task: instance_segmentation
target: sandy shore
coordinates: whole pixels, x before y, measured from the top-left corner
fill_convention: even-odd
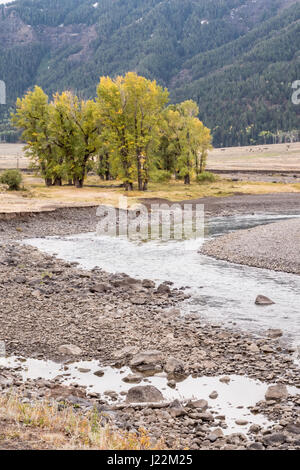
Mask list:
[[[240,230],[236,232],[224,235],[206,243],[201,250],[202,253],[218,259],[229,261],[235,263],[289,273],[300,274],[300,219],[292,219],[244,230]]]

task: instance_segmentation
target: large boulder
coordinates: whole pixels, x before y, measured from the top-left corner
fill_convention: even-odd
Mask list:
[[[287,398],[288,396],[288,392],[287,387],[283,384],[275,384],[277,385],[269,386],[268,388],[265,395],[265,399],[268,400],[274,400],[279,401]]]
[[[155,387],[151,385],[147,385],[145,386],[139,386],[133,387],[129,389],[127,394],[126,401],[129,403],[137,403],[154,402],[158,402],[163,401],[164,398],[161,392]]]
[[[263,295],[258,295],[255,301],[256,306],[257,305],[264,306],[272,305],[275,303],[272,300],[267,297]]]
[[[163,361],[163,356],[161,352],[157,350],[146,350],[148,351],[141,352],[135,355],[130,362],[131,367],[140,371],[155,370],[156,366],[161,366]]]

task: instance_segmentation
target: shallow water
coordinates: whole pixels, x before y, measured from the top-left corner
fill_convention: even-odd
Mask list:
[[[230,383],[219,382],[221,377],[206,377],[194,378],[190,376],[184,380],[176,383],[176,389],[168,388],[166,374],[161,373],[151,377],[144,378],[140,385],[151,384],[158,388],[162,393],[166,401],[177,399],[184,402],[190,399],[204,399],[208,401],[209,408],[215,415],[226,415],[225,422],[227,426],[223,433],[228,434],[235,432],[246,432],[253,423],[266,427],[272,424],[264,415],[252,414],[248,408],[264,398],[268,385],[262,382],[246,377],[235,375],[230,376]],[[17,368],[24,381],[31,379],[44,379],[49,380],[60,379],[59,384],[70,385],[75,383],[81,386],[86,386],[87,392],[96,392],[109,401],[109,397],[104,395],[106,391],[112,390],[118,393],[127,391],[136,384],[125,383],[122,379],[132,372],[127,366],[120,369],[109,367],[102,367],[97,360],[76,362],[67,365],[50,361],[46,361],[35,359],[22,359],[14,357],[5,358],[0,357],[0,367]],[[212,391],[217,391],[219,396],[215,399],[208,398]],[[247,425],[238,425],[234,422],[241,419],[248,421]],[[290,395],[297,394],[297,389],[293,387],[288,387]],[[93,374],[100,369],[105,373],[101,378]],[[124,397],[120,394],[117,403],[124,401]],[[79,369],[86,369],[88,372],[83,372]]]
[[[198,254],[203,239],[162,242],[152,241],[145,243],[132,242],[124,238],[116,238],[105,236],[97,236],[93,233],[85,233],[76,236],[43,238],[27,240],[26,243],[34,246],[47,253],[54,254],[67,261],[77,261],[83,267],[89,269],[97,266],[110,273],[123,272],[140,279],[149,278],[159,283],[168,280],[173,282],[175,287],[190,286],[187,291],[192,297],[184,303],[182,311],[196,313],[207,321],[218,322],[226,326],[236,327],[259,334],[270,328],[282,328],[285,339],[295,344],[300,344],[300,276],[233,264],[217,260]],[[239,216],[211,218],[206,224],[205,231],[207,239],[242,228],[248,228],[296,216],[279,216],[268,214],[264,215]],[[276,304],[266,307],[256,306],[254,302],[259,293],[271,298]]]

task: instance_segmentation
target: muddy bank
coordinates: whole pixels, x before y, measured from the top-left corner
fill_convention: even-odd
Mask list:
[[[300,274],[300,219],[291,219],[293,220],[282,221],[245,230],[241,230],[216,238],[215,240],[209,241],[201,248],[201,253],[211,256],[218,259],[229,261],[235,263],[289,273]]]
[[[125,275],[110,275],[100,270],[84,271],[71,264],[43,254],[37,250],[7,241],[0,246],[0,340],[4,341],[8,355],[57,360],[62,363],[68,374],[68,363],[84,359],[97,359],[100,366],[131,367],[133,373],[152,370],[167,372],[170,387],[176,387],[176,381],[188,376],[201,377],[241,375],[271,383],[299,386],[299,372],[293,361],[292,349],[280,342],[280,335],[266,332],[259,338],[247,334],[227,331],[219,325],[208,325],[202,322],[197,315],[182,317],[180,313],[180,302],[186,297],[183,289],[174,289],[166,283],[157,288],[150,280],[137,281]],[[293,449],[299,446],[298,432],[299,428],[298,415],[299,395],[290,396],[285,392],[272,399],[264,399],[253,407],[253,413],[264,413],[273,423],[268,429],[255,425],[243,432],[244,420],[240,425],[240,432],[226,435],[226,415],[199,398],[193,403],[173,402],[165,403],[163,390],[155,391],[143,388],[133,394],[133,399],[144,402],[135,405],[129,397],[124,405],[119,406],[125,399],[114,390],[109,390],[102,395],[91,393],[77,384],[65,386],[56,378],[49,380],[36,379],[23,382],[20,377],[21,366],[14,372],[3,366],[0,370],[0,382],[3,390],[17,390],[25,402],[38,399],[51,399],[72,404],[78,409],[88,410],[95,406],[106,415],[103,422],[111,421],[116,428],[135,430],[142,426],[148,429],[153,439],[165,438],[167,447],[203,449],[284,448]],[[73,345],[69,350],[63,345]]]

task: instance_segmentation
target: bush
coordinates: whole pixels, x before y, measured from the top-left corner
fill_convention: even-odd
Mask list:
[[[9,190],[16,190],[16,191],[21,189],[22,177],[22,173],[18,170],[7,170],[1,175],[0,176],[0,183],[8,186]]]
[[[150,180],[155,183],[161,183],[169,181],[171,178],[172,177],[171,172],[164,170],[153,170],[150,174]]]
[[[218,179],[217,178],[213,173],[209,172],[203,172],[198,175],[197,174],[196,181],[199,183],[210,182],[214,182]]]

